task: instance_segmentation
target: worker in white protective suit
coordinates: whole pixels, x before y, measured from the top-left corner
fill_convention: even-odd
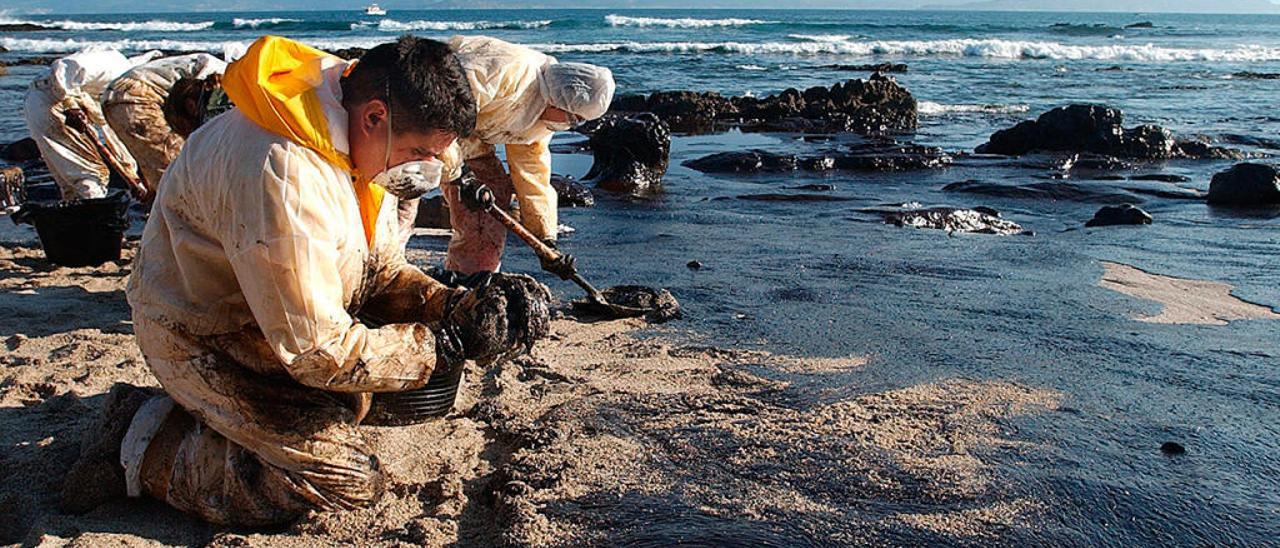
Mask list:
[[[462,64],[477,104],[477,130],[470,136],[459,140],[460,156],[480,184],[491,190],[499,205],[506,208],[514,194],[519,204],[521,223],[536,236],[554,247],[558,224],[556,192],[551,185],[551,156],[549,145],[554,132],[567,130],[582,121],[595,119],[607,113],[616,86],[609,69],[581,63],[558,63],[554,58],[526,47],[485,36],[455,37],[448,42]],[[486,213],[464,206],[458,185],[446,185],[442,192],[449,207],[452,232],[445,267],[451,278],[498,270],[506,236],[506,228]],[[509,175],[496,155],[496,145],[504,145]],[[562,275],[567,269],[544,265],[549,270]],[[413,215],[403,215],[402,220],[411,226]],[[459,170],[451,169],[449,175],[460,175]]]
[[[210,54],[197,53],[156,59],[130,69],[110,83],[102,98],[102,109],[106,121],[137,163],[143,182],[150,194],[154,194],[163,173],[177,155],[185,141],[184,136],[166,121],[163,108],[173,86],[180,80],[185,78],[216,81],[226,68],[226,63]]]
[[[68,123],[69,118],[83,117],[123,170],[131,172],[123,175],[134,177],[137,168],[133,159],[104,119],[99,102],[104,91],[113,80],[128,70],[157,56],[160,52],[152,52],[128,59],[117,50],[101,50],[75,53],[58,59],[51,63],[48,72],[36,78],[30,85],[25,98],[24,113],[28,128],[65,200],[101,198],[105,196],[110,174],[108,165],[91,138]]]
[[[86,511],[117,495],[148,495],[215,524],[253,526],[288,522],[310,510],[346,510],[373,505],[385,489],[382,465],[356,425],[368,410],[371,393],[420,388],[432,373],[524,349],[546,333],[549,292],[528,276],[506,276],[471,291],[448,289],[406,262],[397,234],[397,196],[438,186],[441,163],[434,158],[474,127],[474,105],[459,64],[444,43],[408,36],[372,49],[354,64],[296,42],[270,35],[260,39],[224,73],[224,89],[236,107],[195,131],[162,179],[127,288],[138,345],[164,391],[163,395],[118,383],[107,396],[102,419],[64,482],[62,505],[68,512]]]

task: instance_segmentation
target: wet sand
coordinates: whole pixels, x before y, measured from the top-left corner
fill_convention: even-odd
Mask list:
[[[1018,440],[1019,419],[1058,409],[1062,394],[1010,382],[954,378],[886,391],[862,391],[838,381],[838,375],[879,364],[861,357],[811,359],[688,344],[697,336],[671,327],[655,332],[636,320],[587,324],[563,317],[553,324],[553,336],[530,355],[482,372],[473,365],[455,413],[446,419],[408,428],[365,428],[391,474],[390,492],[375,508],[343,514],[314,514],[278,531],[234,531],[201,524],[150,500],[120,501],[82,516],[60,515],[55,506],[61,478],[76,456],[81,433],[92,422],[111,383],[155,384],[133,342],[123,290],[129,261],[93,269],[50,268],[38,248],[12,245],[0,248],[0,311],[5,348],[0,367],[0,544],[136,545],[305,546],[342,543],[365,545],[579,545],[585,543],[668,545],[675,541],[774,545],[907,542],[981,543],[1031,538],[1046,502],[1007,493],[1005,472],[995,465],[995,455],[1044,454],[1049,449]],[[413,249],[411,259],[422,264],[434,256]]]
[[[1158,314],[1135,317],[1141,321],[1154,323],[1177,324],[1225,325],[1230,321],[1252,319],[1280,319],[1280,314],[1275,313],[1271,308],[1245,301],[1231,294],[1234,287],[1229,284],[1213,281],[1178,278],[1150,273],[1129,265],[1103,261],[1104,273],[1097,285],[1134,297],[1157,302],[1163,307]]]

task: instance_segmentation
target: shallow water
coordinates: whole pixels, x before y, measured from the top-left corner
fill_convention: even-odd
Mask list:
[[[1129,319],[1158,307],[1096,286],[1104,260],[1130,264],[1157,274],[1230,282],[1239,298],[1280,307],[1278,213],[1236,213],[1195,202],[1147,198],[1142,206],[1156,218],[1153,226],[1082,229],[1100,204],[1016,200],[940,192],[943,185],[967,179],[1032,183],[1040,172],[964,165],[928,173],[710,177],[682,167],[680,162],[714,152],[751,147],[793,152],[813,148],[789,135],[732,134],[676,137],[664,194],[645,201],[598,195],[597,208],[562,211],[562,221],[579,230],[563,240],[588,279],[600,286],[636,282],[670,288],[686,308],[685,327],[716,342],[807,355],[872,355],[870,366],[841,375],[838,390],[808,396],[831,399],[955,377],[1011,380],[1064,393],[1063,409],[1021,421],[1011,436],[1048,448],[1033,455],[997,455],[1012,492],[1044,500],[1049,510],[1040,530],[1007,540],[1060,544],[1267,544],[1280,532],[1280,387],[1280,348],[1274,323],[1242,320],[1224,327],[1150,324]],[[1280,18],[1269,17],[861,12],[750,12],[755,23],[698,27],[679,18],[724,19],[723,12],[648,12],[628,15],[669,20],[658,23],[603,19],[608,12],[392,13],[392,20],[554,21],[544,26],[484,30],[517,41],[543,45],[563,58],[611,65],[625,91],[686,88],[764,94],[861,75],[815,68],[827,64],[894,60],[911,64],[899,79],[928,106],[915,142],[969,150],[996,129],[1069,101],[1102,102],[1125,109],[1130,123],[1157,122],[1184,134],[1274,136],[1279,128],[1273,109],[1277,82],[1231,79],[1234,71],[1280,71]],[[1002,237],[895,228],[857,210],[904,203],[994,207],[1037,235]],[[635,544],[667,544],[682,531],[706,531],[690,541],[777,543],[795,539],[784,532],[706,521],[673,523]],[[203,45],[250,38],[256,30],[214,27],[189,33],[98,31],[73,35],[84,40],[163,39]],[[745,201],[734,197],[809,183],[830,183],[847,202],[791,203]],[[376,41],[396,33],[340,29],[352,15],[321,14],[331,29],[271,30],[338,43]],[[1192,179],[1181,186],[1203,190],[1223,162],[1171,162],[1133,172],[1179,173]],[[16,114],[25,82],[36,70],[21,67],[0,78],[0,103]],[[589,155],[557,155],[556,172],[582,176],[590,165]],[[534,271],[538,263],[512,238],[508,269]],[[98,17],[102,20],[222,21],[226,15]],[[21,123],[13,115],[0,121],[4,141],[21,134]],[[1169,458],[1158,449],[1166,440],[1185,444],[1188,454]],[[544,277],[563,298],[578,297],[576,287]],[[1153,20],[1156,30],[1123,30],[1125,23]],[[861,55],[859,47],[877,42],[886,55]],[[22,38],[63,40],[69,35],[51,31]],[[903,543],[935,541],[904,531]],[[1002,105],[979,113],[958,105]],[[441,242],[421,238],[413,245],[440,248]],[[695,258],[705,266],[697,272],[684,266]],[[957,46],[959,38],[986,42]],[[785,44],[751,47],[724,44]]]

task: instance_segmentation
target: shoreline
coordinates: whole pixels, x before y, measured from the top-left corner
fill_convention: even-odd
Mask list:
[[[366,427],[392,478],[388,495],[371,509],[347,513],[313,514],[280,531],[232,532],[193,521],[151,500],[119,501],[82,516],[62,516],[54,508],[60,480],[77,453],[80,433],[94,420],[104,392],[115,381],[154,385],[133,341],[122,289],[128,264],[86,269],[43,267],[39,249],[9,244],[0,249],[4,309],[18,322],[4,336],[9,351],[0,370],[0,442],[9,449],[0,457],[11,478],[0,489],[0,542],[94,544],[313,545],[317,543],[396,544],[553,545],[666,539],[741,541],[794,538],[917,538],[963,542],[1007,537],[1009,530],[1032,529],[1043,502],[1000,496],[1003,473],[985,456],[998,450],[1040,451],[1002,434],[1017,417],[1056,410],[1063,395],[1008,382],[953,379],[866,395],[829,394],[822,403],[804,404],[804,396],[770,371],[815,378],[869,366],[861,357],[810,359],[681,343],[670,335],[636,336],[639,320],[586,324],[556,319],[552,336],[529,355],[482,373],[472,365],[457,408],[449,419],[408,427]],[[661,507],[668,529],[651,530],[645,525]],[[877,518],[860,517],[869,503],[882,510]],[[433,255],[415,250],[414,263]],[[697,524],[709,521],[719,525],[702,531]]]

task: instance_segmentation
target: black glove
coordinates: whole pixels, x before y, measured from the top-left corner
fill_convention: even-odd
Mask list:
[[[570,280],[576,272],[576,260],[574,256],[563,253],[559,253],[557,259],[549,260],[540,256],[540,261],[542,269],[547,272],[554,274],[563,280]],[[554,250],[558,250],[555,240],[548,239],[543,241],[543,243]]]
[[[437,342],[447,347],[455,344],[460,347],[459,353],[466,359],[495,361],[531,349],[535,342],[545,337],[549,330],[551,296],[547,288],[529,276],[498,273],[492,275],[488,283],[454,297],[446,308]]]
[[[459,193],[461,201],[468,209],[476,211],[487,211],[495,206],[496,200],[491,190],[485,185],[479,182],[469,171],[465,171],[463,175],[458,181]]]

